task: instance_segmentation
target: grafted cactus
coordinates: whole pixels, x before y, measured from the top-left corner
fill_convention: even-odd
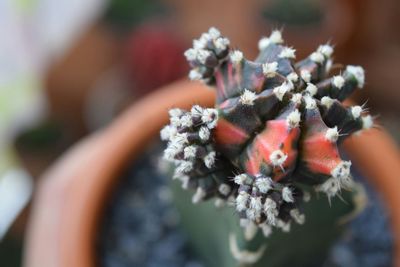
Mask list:
[[[322,45],[307,58],[295,63],[295,49],[283,45],[282,32],[276,31],[259,41],[260,54],[255,61],[247,60],[239,50],[232,50],[228,39],[222,36],[217,29],[213,28],[193,42],[193,47],[184,53],[192,68],[188,78],[201,81],[216,88],[217,99],[215,108],[203,108],[195,105],[190,111],[175,109],[170,110],[170,124],[161,130],[161,138],[168,142],[164,157],[176,165],[174,178],[182,180],[184,188],[196,189],[192,199],[194,203],[214,197],[216,205],[233,204],[241,220],[241,225],[248,229],[257,225],[267,237],[274,226],[288,232],[292,222],[303,224],[306,218],[302,211],[304,202],[309,199],[310,193],[303,189],[325,193],[329,201],[343,190],[351,190],[354,185],[350,172],[351,162],[341,159],[337,146],[350,134],[373,126],[372,116],[366,115],[363,106],[346,107],[342,103],[354,90],[364,86],[364,70],[358,66],[348,66],[336,75],[331,77],[333,47],[328,44]]]

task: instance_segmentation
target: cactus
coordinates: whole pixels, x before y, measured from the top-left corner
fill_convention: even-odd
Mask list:
[[[342,103],[354,90],[364,86],[364,70],[358,66],[348,66],[336,75],[331,77],[333,47],[328,44],[322,45],[307,58],[295,63],[295,49],[283,45],[282,33],[276,30],[268,37],[261,38],[258,45],[261,52],[255,61],[247,60],[240,51],[231,49],[229,40],[221,35],[217,29],[212,28],[193,43],[193,47],[184,53],[192,69],[189,74],[189,79],[198,80],[216,88],[216,108],[204,108],[196,105],[189,111],[174,109],[169,110],[170,124],[161,129],[161,139],[169,142],[164,154],[165,159],[175,164],[174,178],[182,181],[182,187],[195,190],[192,200],[193,204],[213,197],[216,206],[233,205],[245,232],[254,232],[258,227],[267,238],[275,227],[289,233],[292,224],[304,224],[306,218],[303,209],[311,195],[320,192],[325,194],[330,203],[335,196],[343,195],[342,189],[351,191],[355,186],[350,173],[351,162],[342,159],[337,146],[351,134],[374,126],[372,117],[366,114],[363,106],[345,107]]]

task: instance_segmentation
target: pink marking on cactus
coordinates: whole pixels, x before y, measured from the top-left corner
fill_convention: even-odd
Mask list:
[[[226,89],[224,81],[224,78],[219,69],[218,71],[216,71],[214,75],[216,80],[216,84],[217,90],[218,99],[226,99],[227,95],[226,93]]]
[[[314,173],[319,174],[330,175],[331,171],[342,161],[340,158],[336,142],[332,142],[326,138],[326,131],[329,129],[323,121],[319,112],[311,113],[306,115],[306,133],[304,137],[302,149],[302,159],[306,164],[309,170]]]
[[[224,109],[228,107],[229,107],[230,103],[229,99],[226,100],[220,104],[219,104],[218,108],[220,109]]]
[[[235,83],[234,85],[233,72],[233,64],[230,62],[228,62],[227,65],[227,71],[228,87],[230,88],[234,87]]]
[[[254,176],[260,173],[260,169],[262,161],[262,155],[258,152],[260,151],[256,150],[250,151],[246,150],[247,157],[248,159],[245,163],[245,167],[246,173],[247,173]]]
[[[260,93],[262,89],[263,83],[264,85],[265,78],[262,76],[255,74],[257,73],[252,73],[250,77],[253,86],[251,87],[258,93]]]
[[[239,86],[241,84],[242,76],[242,66],[240,65],[234,65],[230,64],[232,67],[232,73],[233,77],[231,81],[231,79],[228,80],[233,83],[232,84],[230,88],[234,88]],[[229,71],[228,74],[230,73]]]
[[[224,145],[237,144],[241,144],[245,142],[249,137],[245,131],[224,119],[219,117],[218,122],[215,130],[215,134],[216,142],[219,144]]]
[[[285,120],[279,119],[281,120],[271,120],[267,122],[267,126],[265,130],[256,136],[246,165],[249,169],[245,170],[252,174],[260,172],[261,161],[268,163],[271,167],[273,165],[270,159],[270,154],[277,150],[281,150],[288,157],[281,166],[275,166],[273,169],[273,179],[277,181],[281,179],[292,171],[298,154],[296,145],[300,134],[300,129],[298,128],[289,129]]]
[[[342,161],[339,155],[336,143],[333,143],[326,139],[324,132],[315,133],[306,137],[303,143],[303,159],[306,163],[310,171],[314,173],[319,174],[330,175],[331,171]]]

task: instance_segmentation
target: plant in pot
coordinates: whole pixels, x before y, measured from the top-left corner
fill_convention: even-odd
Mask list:
[[[311,266],[321,263],[330,246],[344,227],[340,222],[346,221],[360,210],[365,200],[362,187],[351,179],[349,160],[340,159],[337,146],[351,133],[373,125],[372,118],[364,113],[363,106],[345,107],[341,103],[354,89],[363,85],[363,73],[359,67],[347,67],[343,73],[330,78],[328,74],[332,49],[329,45],[322,46],[305,60],[293,64],[294,50],[283,46],[280,33],[276,32],[260,41],[261,54],[255,62],[247,61],[239,51],[230,51],[228,39],[221,36],[217,30],[213,29],[194,43],[196,49],[187,51],[186,55],[193,67],[189,77],[217,85],[216,108],[201,108],[213,106],[213,92],[196,83],[179,82],[153,94],[136,104],[108,128],[83,142],[48,172],[37,198],[29,232],[25,262],[27,266],[96,266],[96,252],[94,244],[106,202],[122,171],[130,161],[137,160],[162,126],[168,122],[166,110],[174,106],[191,110],[170,109],[170,124],[161,130],[161,138],[168,141],[164,156],[176,165],[173,177],[182,181],[185,188],[195,188],[193,197],[172,182],[175,202],[182,219],[182,224],[195,250],[208,266],[284,266],[288,265]],[[398,233],[399,216],[395,206],[399,198],[393,187],[398,183],[393,174],[399,168],[397,151],[384,133],[373,129],[366,133],[346,141],[348,155],[355,160],[360,169],[369,171],[372,180],[378,181],[392,214],[394,231]],[[370,153],[382,149],[388,158],[384,161]],[[201,201],[214,198],[219,210],[214,207],[213,201]],[[189,109],[194,102],[200,104]]]
[[[164,158],[175,165],[173,177],[182,181],[182,187],[196,190],[191,202],[196,203],[213,198],[217,207],[228,205],[234,208],[215,211],[208,205],[194,207],[183,193],[175,192],[179,197],[176,202],[195,245],[210,266],[233,266],[238,263],[254,266],[283,266],[320,264],[340,230],[338,223],[362,210],[363,188],[353,181],[350,172],[351,161],[341,159],[338,146],[344,139],[353,133],[373,126],[372,116],[363,114],[365,109],[361,106],[345,107],[341,102],[357,88],[362,88],[364,84],[364,70],[358,66],[348,66],[342,74],[331,77],[333,47],[328,44],[321,46],[306,59],[295,63],[295,50],[283,45],[282,33],[274,30],[269,37],[262,38],[259,43],[260,54],[255,61],[246,60],[240,50],[230,50],[230,42],[214,27],[193,43],[194,47],[186,51],[185,55],[193,68],[188,76],[193,80],[201,80],[211,86],[216,85],[216,108],[205,108],[195,105],[188,111],[173,109],[169,110],[170,124],[162,129],[161,138],[169,143],[164,152]],[[325,194],[328,198],[318,197],[318,193]],[[279,232],[290,232],[286,236]]]

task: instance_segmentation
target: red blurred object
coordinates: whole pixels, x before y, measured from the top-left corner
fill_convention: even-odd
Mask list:
[[[184,76],[188,71],[188,66],[184,58],[183,54],[187,45],[175,34],[163,25],[154,24],[142,26],[133,31],[128,41],[127,46],[126,61],[129,78],[133,84],[134,93],[137,95],[143,95],[161,86],[176,80]]]

